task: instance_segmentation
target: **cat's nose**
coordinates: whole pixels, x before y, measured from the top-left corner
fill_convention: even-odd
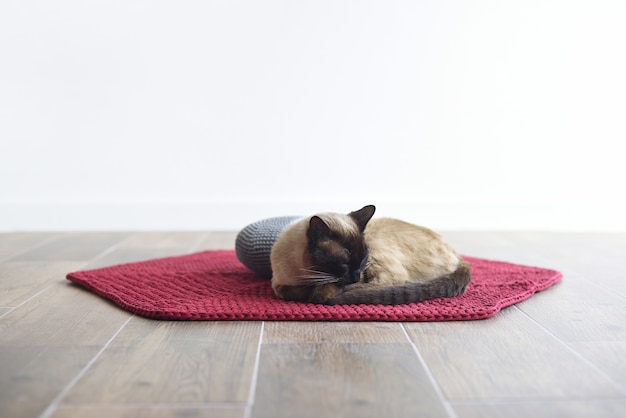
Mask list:
[[[359,269],[359,270],[354,271],[352,279],[352,283],[356,283],[360,281],[361,275],[362,270]]]

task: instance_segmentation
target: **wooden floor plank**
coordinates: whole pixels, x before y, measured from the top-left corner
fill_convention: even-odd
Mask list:
[[[623,260],[626,253],[626,234],[602,234],[603,239],[598,239],[598,234],[586,233],[548,234],[544,233],[520,232],[517,236],[517,241],[521,244],[538,248],[544,256],[550,258],[554,263],[558,264],[564,273],[580,276],[626,298],[626,264]]]
[[[0,306],[7,307],[14,307],[22,303],[54,282],[58,282],[63,279],[68,272],[78,269],[86,264],[82,262],[9,262],[11,261],[0,264],[0,301]]]
[[[194,251],[212,250],[219,249],[235,249],[235,242],[237,233],[229,231],[216,231],[209,234],[201,241],[194,247]]]
[[[116,245],[112,250],[105,253],[93,260],[83,268],[88,269],[92,269],[104,267],[117,264],[144,261],[159,258],[183,255],[188,253],[194,248],[206,237],[207,233],[203,232],[139,232],[133,234]]]
[[[431,323],[411,323],[405,325],[410,337],[421,353],[447,398],[452,400],[501,399],[557,399],[586,397],[591,398],[611,396],[615,397],[625,395],[618,384],[579,357],[515,307],[504,310],[492,318],[482,321]]]
[[[101,346],[112,336],[131,315],[109,303],[66,281],[56,281],[50,288],[6,315],[0,321],[0,346],[15,345],[28,345],[49,347],[54,346],[96,345]]]
[[[50,347],[26,344],[28,345],[0,345],[0,417],[38,417],[56,397],[101,349],[97,346],[76,346]]]
[[[497,403],[477,405],[454,405],[453,407],[459,418],[526,418],[530,417],[537,418],[610,418],[623,417],[626,409],[626,400],[571,400],[569,401],[545,402],[531,402]]]
[[[159,258],[182,255],[188,253],[188,247],[176,247],[174,248],[116,248],[109,252],[93,260],[82,267],[80,270],[101,268],[118,264],[145,261]]]
[[[11,261],[22,261],[26,262],[31,261],[89,261],[105,251],[109,249],[130,235],[129,233],[117,232],[90,232],[88,233],[68,233],[58,238],[45,243],[29,251],[23,253],[11,259]]]
[[[208,233],[204,232],[190,231],[158,231],[154,232],[150,231],[145,231],[136,233],[118,243],[118,248],[135,248],[144,249],[163,248],[167,249],[178,248],[193,248],[206,239]]]
[[[238,404],[245,404],[249,396],[261,326],[260,322],[181,322],[157,321],[134,317],[63,401],[64,404],[84,404],[91,405],[148,403],[167,404],[198,404],[214,402]]]
[[[601,370],[624,388],[626,388],[626,341],[602,341],[600,342],[583,342],[570,344],[574,350],[585,358]]]
[[[626,341],[626,301],[622,297],[571,274],[565,276],[562,282],[548,294],[533,298],[519,304],[519,308],[560,339],[569,342],[592,341]]]
[[[548,268],[558,269],[560,264],[545,255],[540,247],[526,241],[520,232],[487,232],[483,231],[477,232],[447,232],[444,236],[454,247],[458,252],[464,255],[494,260]]]
[[[167,406],[156,406],[152,407],[146,406],[119,406],[77,407],[65,406],[56,410],[51,418],[83,418],[87,417],[92,418],[245,418],[245,408],[217,407],[207,407],[203,408],[189,407],[172,408]]]
[[[451,244],[457,252],[463,255],[491,259],[506,258],[513,252],[514,243],[508,236],[508,234],[500,234],[487,231],[440,231],[443,238]]]
[[[259,373],[255,402],[252,412],[252,417],[382,417],[448,417],[447,412],[436,393],[410,344],[321,343],[317,344],[262,344]]]
[[[55,281],[49,288],[5,315],[0,320],[0,416],[6,417],[29,416],[36,416],[43,412],[54,399],[91,360],[124,323],[130,315],[96,299],[82,290],[63,282]]]
[[[299,344],[322,343],[406,343],[406,337],[399,323],[374,322],[282,322],[266,322],[263,342],[269,344],[283,344],[294,343]]]
[[[0,233],[0,261],[10,258],[48,241],[59,237],[63,235],[63,233],[48,232],[15,232],[13,233]]]

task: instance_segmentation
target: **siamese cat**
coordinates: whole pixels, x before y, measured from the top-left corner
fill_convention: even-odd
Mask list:
[[[271,249],[272,287],[278,297],[287,300],[333,305],[338,304],[380,304],[387,305],[413,303],[431,299],[460,296],[471,282],[471,268],[441,236],[429,229],[392,218],[372,218],[376,206],[369,205],[348,214],[332,213],[322,213],[293,222],[282,231]]]

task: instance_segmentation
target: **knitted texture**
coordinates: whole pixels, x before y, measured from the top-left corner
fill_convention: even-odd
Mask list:
[[[271,279],[272,273],[270,257],[272,246],[284,228],[293,221],[300,219],[300,217],[277,217],[261,220],[248,225],[239,232],[236,238],[235,247],[237,258],[247,267],[256,273],[262,278]]]
[[[389,321],[434,321],[471,320],[489,318],[505,307],[521,301],[559,281],[563,275],[559,271],[469,257],[464,257],[472,266],[473,280],[463,296],[395,306],[371,305],[339,305],[331,306],[285,301],[274,296],[270,281],[262,279],[239,262],[233,250],[210,251],[69,273],[68,279],[114,302],[124,309],[149,318],[171,320],[274,320]]]

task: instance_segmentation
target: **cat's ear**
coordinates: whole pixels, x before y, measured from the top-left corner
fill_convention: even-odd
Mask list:
[[[309,222],[309,227],[307,231],[307,235],[310,242],[315,242],[322,238],[330,235],[331,231],[327,224],[318,216],[312,216]]]
[[[359,210],[350,213],[349,215],[356,223],[359,228],[360,232],[364,231],[367,224],[374,214],[375,210],[376,209],[374,205],[367,205]]]

